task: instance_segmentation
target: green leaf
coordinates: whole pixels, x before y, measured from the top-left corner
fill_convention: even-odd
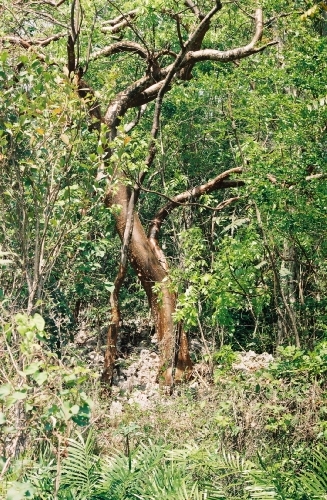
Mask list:
[[[12,398],[16,400],[16,401],[20,400],[24,400],[27,396],[27,393],[23,391],[16,391],[12,394]]]
[[[27,412],[32,411],[34,407],[31,403],[27,402],[25,404],[25,411]]]
[[[79,413],[80,407],[78,405],[74,405],[70,408],[70,412],[74,415],[76,415]]]
[[[0,425],[4,425],[2,424],[6,423],[6,417],[4,413],[0,412]]]
[[[92,408],[94,404],[91,398],[88,397],[85,392],[81,392],[83,393],[80,393],[80,397],[82,401],[86,403],[90,408]]]
[[[6,500],[23,500],[27,498],[31,498],[30,499],[34,498],[34,495],[36,491],[35,489],[29,482],[25,483],[18,482],[14,481],[15,482],[12,482],[10,487],[8,490]]]
[[[28,330],[29,332],[29,326],[25,325],[27,324],[21,324],[23,325],[18,325],[17,328],[18,333],[23,336]]]
[[[43,383],[47,380],[48,376],[49,375],[45,372],[40,372],[38,371],[32,375],[32,377],[39,386],[43,385]]]
[[[4,398],[10,394],[12,389],[12,386],[8,383],[9,384],[5,384],[1,386],[0,387],[0,398]]]
[[[77,380],[77,376],[74,374],[71,374],[63,376],[63,379],[65,383],[71,386],[75,384]]]
[[[37,313],[33,316],[34,323],[38,331],[40,332],[44,331],[45,323],[45,322],[42,316]]]
[[[40,362],[36,362],[27,366],[23,371],[23,373],[27,375],[31,375],[35,373],[35,372],[39,370]]]
[[[12,333],[12,329],[11,324],[7,323],[3,327],[6,338],[6,339],[9,343],[11,341]]]
[[[28,320],[27,316],[25,314],[19,313],[15,316],[15,318],[16,322],[22,324],[26,324]]]

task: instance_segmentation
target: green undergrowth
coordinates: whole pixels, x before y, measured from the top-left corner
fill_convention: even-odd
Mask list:
[[[1,464],[0,498],[5,500],[36,499],[80,500],[97,499],[178,499],[182,500],[256,498],[300,499],[327,498],[327,387],[325,373],[327,369],[327,342],[321,342],[310,353],[291,346],[279,348],[275,361],[267,368],[252,372],[232,369],[236,354],[227,346],[211,356],[212,376],[198,374],[198,380],[177,387],[172,397],[161,395],[146,411],[124,399],[122,413],[114,417],[109,413],[113,398],[101,388],[91,369],[71,359],[66,364],[47,349],[43,318],[38,315],[30,318],[19,314],[12,321],[2,324],[2,371],[0,389],[0,428]],[[203,367],[209,368],[204,360]]]

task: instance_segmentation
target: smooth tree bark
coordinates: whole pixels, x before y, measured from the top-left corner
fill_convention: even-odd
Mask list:
[[[102,122],[108,127],[108,144],[112,143],[119,133],[118,128],[129,109],[134,108],[138,109],[137,118],[125,128],[130,131],[141,118],[147,104],[155,100],[150,146],[146,163],[149,171],[154,160],[163,98],[177,80],[191,80],[193,66],[202,61],[214,61],[225,63],[242,59],[262,51],[277,42],[273,41],[260,45],[264,26],[262,9],[258,8],[253,16],[254,34],[250,42],[243,46],[224,51],[202,47],[204,37],[210,29],[211,20],[222,8],[222,3],[217,0],[210,11],[205,14],[190,0],[181,3],[186,10],[194,16],[196,26],[184,42],[181,33],[183,14],[172,14],[180,46],[178,54],[167,47],[159,50],[149,49],[136,28],[138,11],[122,12],[114,19],[106,20],[101,27],[102,33],[122,34],[124,29],[129,29],[137,35],[138,41],[119,40],[92,53],[90,42],[86,67],[82,70],[79,65],[79,41],[82,33],[83,9],[81,0],[72,0],[70,25],[67,41],[67,61],[66,73],[76,85],[79,96],[88,101],[90,114],[94,121],[93,126],[99,129]],[[192,367],[186,335],[181,324],[174,324],[173,317],[176,306],[177,298],[170,285],[169,278],[169,266],[159,242],[160,230],[163,222],[175,208],[195,200],[204,194],[218,190],[241,186],[245,182],[232,176],[242,173],[242,167],[227,169],[204,184],[172,198],[155,214],[148,230],[142,226],[137,209],[138,196],[146,176],[146,170],[140,174],[133,188],[123,172],[119,172],[115,179],[108,177],[107,190],[104,200],[106,207],[119,206],[120,210],[115,210],[116,228],[122,243],[119,268],[110,299],[111,315],[102,380],[109,384],[112,379],[117,348],[117,339],[120,321],[119,292],[125,277],[127,264],[131,264],[146,293],[153,317],[157,335],[161,360],[161,378],[164,385],[172,388],[174,383],[191,373]],[[147,67],[144,75],[116,95],[109,104],[103,115],[100,110],[100,105],[86,79],[92,62],[119,53],[129,53],[145,62]],[[3,41],[28,49],[34,46],[40,59],[46,61],[42,48],[63,37],[62,33],[46,39],[25,39],[16,35],[3,37]],[[38,4],[52,7],[55,12],[65,1],[40,0]],[[108,147],[105,160],[98,174],[98,180],[106,176],[106,163],[112,153]],[[164,55],[173,61],[165,66],[160,65]]]

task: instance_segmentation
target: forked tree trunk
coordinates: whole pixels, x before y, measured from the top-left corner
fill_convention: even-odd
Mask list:
[[[166,266],[162,264],[153,249],[136,212],[133,213],[133,227],[129,244],[129,260],[141,283],[146,293],[155,325],[158,340],[161,363],[159,378],[162,385],[172,387],[174,382],[180,380],[189,374],[192,368],[192,364],[189,353],[187,337],[181,325],[174,325],[173,316],[176,306],[176,296],[169,286],[169,279]],[[116,345],[120,319],[118,294],[122,282],[119,282],[111,297],[111,323],[108,330],[107,347],[104,370],[102,378],[104,382],[111,382],[116,354]],[[116,216],[116,226],[120,237],[123,242],[127,217],[127,213],[130,195],[130,189],[122,183],[114,193],[109,193],[105,200],[106,206],[120,205],[121,209]],[[160,284],[156,288],[160,292],[154,292],[154,284]]]
[[[242,59],[263,51],[269,46],[277,44],[277,39],[258,46],[262,37],[264,24],[262,9],[258,7],[254,14],[254,33],[250,41],[244,45],[223,51],[212,48],[202,48],[202,43],[213,18],[223,7],[221,0],[216,0],[208,13],[201,12],[193,0],[184,0],[187,23],[183,23],[183,12],[173,16],[177,29],[176,35],[180,45],[177,54],[165,45],[158,50],[145,45],[133,25],[139,14],[136,8],[100,25],[100,31],[122,34],[118,41],[93,52],[90,38],[88,44],[87,63],[85,69],[79,65],[80,41],[83,19],[83,9],[80,1],[72,1],[71,6],[70,30],[67,42],[67,65],[64,72],[73,82],[81,99],[86,99],[92,119],[91,127],[100,131],[102,122],[106,124],[108,131],[108,145],[112,144],[121,120],[129,109],[140,108],[137,118],[126,128],[131,130],[140,119],[142,107],[156,100],[153,125],[151,133],[153,141],[149,151],[149,168],[155,153],[155,142],[159,127],[159,119],[164,95],[169,91],[175,80],[190,80],[194,66],[202,61],[214,61],[225,63]],[[153,315],[157,332],[165,384],[170,386],[192,365],[188,352],[187,340],[181,325],[174,327],[173,316],[176,306],[176,297],[169,287],[169,278],[164,256],[158,242],[158,233],[164,219],[174,207],[214,190],[243,185],[243,181],[227,181],[230,173],[239,173],[243,169],[235,168],[225,172],[206,184],[177,196],[157,213],[148,238],[133,207],[137,191],[142,185],[146,171],[139,175],[136,189],[131,194],[121,178],[116,192],[112,191],[106,195],[106,206],[119,205],[122,209],[116,216],[117,228],[122,242],[121,263],[115,282],[115,288],[111,297],[112,317],[108,335],[108,342],[103,379],[107,382],[111,380],[116,350],[116,342],[120,319],[118,294],[125,276],[127,257],[145,289]],[[120,53],[131,53],[144,62],[145,71],[142,77],[131,83],[113,98],[103,116],[94,91],[82,78],[88,68],[90,62]],[[30,50],[34,44],[39,50],[67,35],[65,29],[63,33],[34,39],[17,36],[3,36],[0,40]],[[128,27],[137,35],[138,41],[124,40],[122,30]],[[98,172],[97,180],[106,177],[105,160]],[[64,1],[44,1],[55,10],[65,2]],[[194,17],[195,23],[193,30],[187,28],[190,13]],[[34,56],[47,64],[47,59],[41,51]],[[180,25],[188,32],[186,41],[181,35]],[[160,292],[153,291],[154,284],[159,284]],[[161,56],[169,56],[169,64],[164,66],[166,59]]]

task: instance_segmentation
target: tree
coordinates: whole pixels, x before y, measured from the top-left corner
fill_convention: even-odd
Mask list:
[[[232,36],[241,44],[231,49],[222,25],[222,36],[217,36],[213,29],[214,23],[223,6],[219,1],[195,4],[190,0],[183,2],[157,2],[142,6],[135,2],[128,2],[117,7],[114,2],[94,4],[77,0],[70,2],[64,0],[54,1],[40,0],[28,2],[17,1],[12,5],[6,4],[2,7],[5,23],[1,39],[19,78],[24,67],[24,59],[16,57],[23,52],[29,54],[48,68],[52,65],[61,70],[89,110],[89,128],[97,131],[99,135],[98,153],[103,157],[98,167],[97,182],[106,184],[104,200],[106,206],[114,211],[117,231],[122,243],[119,268],[110,300],[111,316],[103,377],[105,381],[111,381],[116,352],[116,345],[120,319],[119,294],[126,272],[127,262],[131,264],[145,291],[152,311],[158,337],[165,385],[172,386],[173,382],[182,378],[191,367],[186,335],[181,322],[175,326],[173,319],[177,299],[169,278],[168,262],[159,243],[160,230],[164,221],[176,207],[190,203],[196,203],[199,198],[214,191],[242,186],[245,182],[237,176],[245,170],[242,162],[226,170],[225,165],[217,166],[218,175],[188,190],[168,198],[163,206],[153,216],[147,232],[141,222],[138,211],[139,194],[148,192],[145,184],[155,160],[164,97],[175,84],[189,81],[198,64],[207,64],[210,72],[212,62],[239,64],[239,60],[261,52],[276,41],[261,41],[264,27],[262,8],[258,8],[254,14],[248,14],[231,3],[228,13],[235,23]],[[152,123],[146,158],[137,162],[128,147],[133,129],[140,124],[142,117],[150,118]],[[103,61],[110,58],[114,61],[123,54],[133,58],[122,59],[119,89],[102,102],[93,87],[102,88],[103,97],[108,88]],[[237,197],[234,195],[215,209],[219,210],[232,203]],[[138,110],[134,119],[131,112],[134,108]],[[246,27],[236,32],[245,20]],[[109,36],[112,43],[106,44]],[[147,106],[154,101],[154,107]]]

